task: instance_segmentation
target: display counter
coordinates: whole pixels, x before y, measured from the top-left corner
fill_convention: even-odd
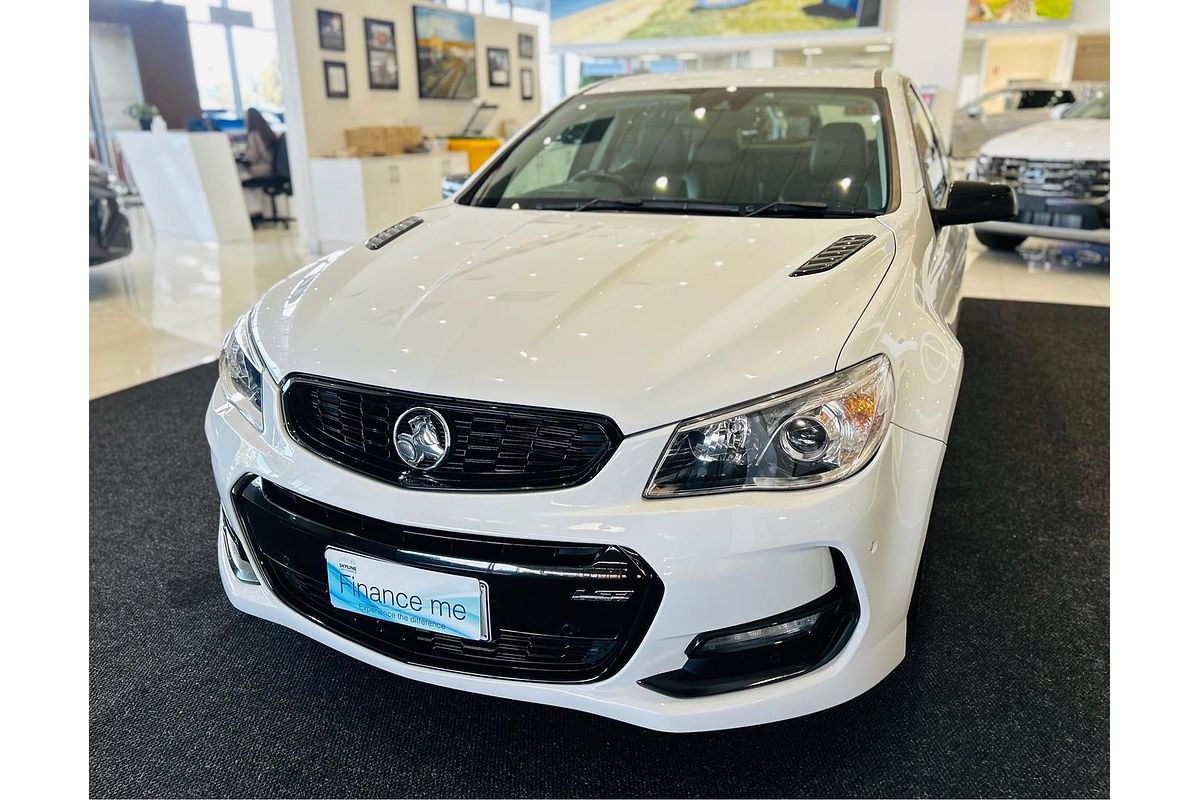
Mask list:
[[[253,235],[239,177],[227,135],[217,132],[162,132],[120,131],[115,134],[123,157],[137,187],[156,235],[160,236],[219,242],[250,241]]]

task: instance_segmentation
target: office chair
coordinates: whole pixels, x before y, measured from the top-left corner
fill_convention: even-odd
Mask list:
[[[258,224],[273,223],[281,223],[286,230],[293,218],[279,215],[277,207],[277,198],[281,195],[292,196],[292,188],[290,180],[290,168],[286,144],[286,133],[277,138],[273,155],[272,173],[265,176],[253,177],[242,181],[242,187],[252,189],[261,189],[270,201],[271,215],[262,217],[257,220]]]

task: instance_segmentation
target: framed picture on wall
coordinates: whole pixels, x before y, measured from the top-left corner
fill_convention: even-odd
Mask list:
[[[348,78],[346,62],[327,60],[323,62],[326,98],[344,99],[348,97]]]
[[[365,18],[364,23],[369,75],[369,85],[371,89],[388,90],[399,90],[398,68],[394,22]]]
[[[534,100],[534,83],[533,70],[530,68],[522,68],[520,72],[520,80],[521,96],[523,100]]]
[[[535,51],[535,41],[533,36],[528,34],[518,33],[518,49],[519,57],[523,59],[533,59]]]
[[[494,48],[487,48],[488,77],[490,87],[510,87],[510,51],[506,48]]]
[[[477,96],[477,70],[475,36],[475,18],[471,15],[418,5],[413,5],[414,33],[417,57],[419,97],[423,99],[471,99]]]
[[[342,13],[317,9],[319,39],[320,49],[339,51],[345,51],[344,20]]]

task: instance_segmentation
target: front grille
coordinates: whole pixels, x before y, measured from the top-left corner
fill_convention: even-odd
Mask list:
[[[283,403],[285,425],[295,440],[315,453],[361,473],[408,488],[471,491],[521,491],[577,486],[596,476],[623,438],[618,426],[606,417],[574,412],[442,398],[295,375],[284,382]],[[393,442],[393,430],[399,416],[415,406],[436,410],[446,420],[452,442],[445,458],[436,468],[424,471],[409,468],[399,456]]]
[[[662,582],[637,554],[619,546],[503,539],[423,529],[385,522],[314,501],[263,479],[246,479],[235,489],[233,499],[241,524],[270,589],[289,607],[339,635],[387,656],[412,664],[485,676],[555,683],[577,683],[599,680],[623,667],[640,642],[662,598]],[[491,640],[468,641],[387,622],[332,607],[329,595],[324,551],[330,546],[434,571],[476,577],[488,584]]]
[[[1053,197],[1101,200],[1109,196],[1110,165],[1108,161],[1057,161],[1010,158],[985,158],[978,161],[978,177],[982,180],[1003,182],[1012,187],[1020,194],[1035,197]]]

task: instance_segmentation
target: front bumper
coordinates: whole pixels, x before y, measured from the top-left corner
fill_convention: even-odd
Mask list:
[[[905,618],[945,445],[893,425],[875,459],[858,475],[830,486],[794,492],[754,492],[648,501],[640,494],[673,428],[669,426],[626,438],[599,476],[573,489],[517,494],[434,493],[399,489],[350,472],[295,445],[277,422],[277,391],[264,391],[265,433],[259,433],[215,392],[205,424],[225,517],[237,528],[231,493],[247,475],[258,476],[317,501],[385,521],[428,529],[528,540],[614,544],[636,552],[662,581],[663,597],[638,647],[616,672],[591,683],[564,684],[485,677],[406,663],[350,641],[289,607],[263,585],[237,579],[223,537],[217,543],[222,582],[232,603],[242,611],[279,623],[360,660],[402,676],[453,688],[578,709],[662,731],[699,731],[765,723],[811,713],[851,699],[875,685],[902,660],[905,646]],[[697,634],[759,620],[814,601],[832,589],[835,579],[830,547],[843,555],[857,594],[860,615],[846,643],[830,662],[807,674],[758,687],[708,696],[675,698],[644,686],[643,679],[680,669],[688,659],[684,652]]]
[[[975,226],[977,230],[1000,234],[1037,237],[1102,244],[1108,244],[1110,231],[1110,203],[1108,198],[1087,198],[1047,197],[1017,193],[1019,214],[1014,220],[980,223]]]

